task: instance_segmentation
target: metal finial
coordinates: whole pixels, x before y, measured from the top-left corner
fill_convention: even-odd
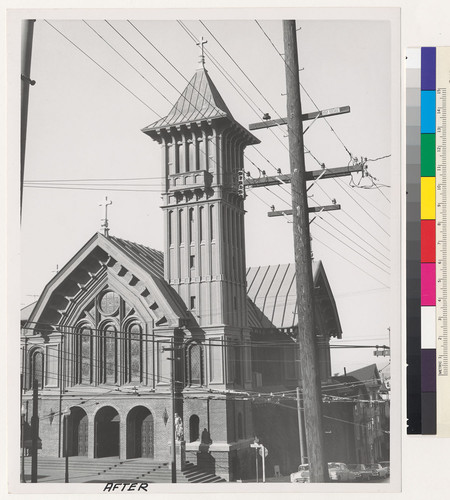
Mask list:
[[[104,202],[99,204],[99,206],[104,206],[105,210],[105,215],[103,219],[101,219],[102,222],[101,227],[104,231],[104,234],[107,238],[109,235],[108,212],[108,205],[112,205],[112,201],[108,201],[108,197],[106,195],[105,198]]]
[[[205,64],[204,48],[204,44],[208,43],[207,42],[202,36],[200,40],[195,44],[200,47],[200,51],[199,68],[204,68]]]

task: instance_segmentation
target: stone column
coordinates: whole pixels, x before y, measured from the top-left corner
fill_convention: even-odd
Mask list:
[[[175,445],[176,449],[176,470],[178,471],[182,471],[185,469],[186,463],[186,458],[185,441],[176,441]]]

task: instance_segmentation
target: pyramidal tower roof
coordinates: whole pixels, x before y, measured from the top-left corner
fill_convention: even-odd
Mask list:
[[[195,73],[171,110],[168,115],[162,118],[142,129],[142,131],[156,140],[158,140],[157,135],[161,129],[214,119],[226,118],[243,132],[247,139],[247,144],[259,144],[260,140],[239,124],[233,117],[230,111],[202,63],[200,68]]]
[[[206,68],[200,68],[196,72],[166,117],[160,119],[142,130],[144,132],[169,126],[174,126],[209,119],[225,117],[233,118],[231,113],[217,89],[208,74]]]

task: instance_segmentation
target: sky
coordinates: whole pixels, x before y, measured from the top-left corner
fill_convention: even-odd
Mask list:
[[[21,233],[21,306],[34,301],[54,274],[100,229],[102,210],[99,205],[106,195],[113,203],[109,208],[110,234],[163,250],[163,232],[160,190],[161,176],[160,146],[141,132],[142,128],[166,115],[198,67],[199,50],[187,31],[197,39],[206,38],[206,68],[235,119],[244,126],[260,121],[266,111],[274,118],[286,117],[286,106],[282,24],[280,20],[243,21],[187,20],[181,24],[173,20],[163,21],[131,20],[36,20],[34,31],[31,76],[37,82],[30,90],[24,197]],[[399,194],[389,187],[400,174],[400,166],[389,157],[397,146],[391,142],[391,25],[385,21],[296,21],[303,112],[349,105],[351,113],[314,122],[305,134],[306,170],[347,166],[351,156],[368,158],[369,172],[374,178],[353,175],[354,188],[350,178],[320,180],[308,192],[310,206],[331,204],[334,198],[343,209],[322,214],[310,224],[314,260],[322,260],[335,298],[343,331],[342,339],[332,344],[380,345],[389,343],[392,308],[390,263],[392,242],[389,236]],[[290,207],[290,186],[246,190],[246,257],[248,266],[294,262],[290,217],[267,218],[271,204],[278,210]],[[257,178],[262,170],[273,176],[279,167],[284,174],[289,172],[287,128],[253,131],[262,144],[246,149],[245,169]],[[348,372],[374,362],[387,373],[389,358],[374,358],[372,349],[332,349],[332,373]]]

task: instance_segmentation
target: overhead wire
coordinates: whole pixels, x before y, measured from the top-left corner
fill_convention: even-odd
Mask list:
[[[329,226],[330,226],[341,235],[346,238],[359,248],[365,252],[365,255],[368,255],[374,259],[381,264],[389,268],[389,265],[384,262],[374,255],[365,249],[358,243],[351,238],[333,225],[327,219],[323,217],[318,217]],[[367,245],[379,254],[385,259],[388,260],[388,258],[380,252],[372,245],[366,241],[359,235],[349,227],[341,221],[331,213],[330,214],[334,220],[335,220],[345,227],[349,231],[353,234],[358,238],[359,238]],[[319,202],[313,199],[313,202],[320,206]]]
[[[126,58],[115,48],[96,30],[85,20],[81,20],[101,39],[124,61],[140,75],[154,90],[170,104],[171,103],[167,96],[163,93],[146,78],[136,67],[129,62],[127,58]]]
[[[49,335],[53,333],[46,328],[57,328],[58,332],[63,334],[82,337],[89,334],[83,333],[83,327],[91,332],[102,332],[100,333],[90,333],[90,337],[103,339],[108,338],[113,338],[119,340],[130,340],[129,335],[134,333],[124,330],[117,328],[113,330],[107,330],[103,327],[97,328],[88,324],[77,325],[77,326],[53,324],[40,321],[26,321],[22,329],[25,330],[37,331],[42,334]],[[290,349],[297,343],[294,339],[289,338],[287,334],[281,332],[276,328],[270,328],[267,333],[272,333],[276,331],[282,336],[286,336],[286,340],[282,341],[271,341],[253,340],[249,342],[235,339],[219,340],[221,339],[203,339],[205,345],[225,347],[278,347]],[[142,342],[173,342],[173,335],[156,333],[141,332]],[[330,348],[342,349],[343,348],[366,348],[387,347],[376,345],[362,345],[353,344],[349,345],[340,345],[330,346]],[[185,337],[184,340],[193,341],[201,341],[196,337]],[[105,336],[105,332],[116,333],[115,337],[109,337]]]
[[[255,106],[261,115],[265,114],[261,108],[249,95],[224,68],[209,50],[205,48],[205,52],[208,56],[209,59],[214,65],[222,74],[234,89],[242,98],[247,105],[259,116],[255,110]],[[192,40],[196,41],[196,39],[192,32],[187,28],[183,22],[178,20],[179,25],[183,28],[186,33],[190,36]],[[271,132],[277,140],[281,143],[284,148],[288,149],[286,145],[274,131],[270,129]],[[250,101],[253,105],[251,107]]]
[[[331,131],[336,137],[349,155],[351,160],[354,158],[352,154],[335,130],[331,125],[326,117],[323,118],[329,127]],[[275,50],[276,52],[281,58],[286,65],[285,59],[282,54],[277,48],[270,37],[259,22],[255,20],[256,23],[265,36],[269,41],[271,45]],[[300,81],[300,86],[317,110],[320,111],[320,109],[314,100]],[[388,157],[391,155],[386,155],[378,158],[367,160],[368,161],[377,161]],[[314,156],[310,151],[305,148],[308,154],[310,154],[320,165],[320,163]],[[375,183],[383,197],[388,201],[390,201],[379,188]],[[292,71],[293,70],[289,68]]]
[[[101,65],[93,58],[61,31],[52,24],[48,20],[44,19],[44,21],[76,48],[101,69],[107,74],[122,87],[157,116],[161,119],[161,115],[146,103],[132,91],[121,82],[105,68]]]
[[[357,268],[364,273],[382,285],[383,285],[384,288],[389,289],[389,286],[385,283],[368,272],[368,271],[349,259],[337,251],[338,250],[333,249],[333,252],[337,254],[340,257],[353,266]],[[329,245],[320,240],[317,236],[314,236],[314,240],[317,241],[329,249]]]
[[[265,31],[260,23],[256,20],[254,20],[269,41],[286,66],[287,66],[292,73],[293,71],[287,64],[284,57],[280,51],[278,50],[268,34]],[[322,117],[328,125],[331,130],[342,145],[351,158],[353,156],[342,140],[338,135],[329,122],[326,117]],[[318,112],[320,109],[302,84],[303,83],[299,82],[302,89],[308,97],[314,106],[315,106]]]

